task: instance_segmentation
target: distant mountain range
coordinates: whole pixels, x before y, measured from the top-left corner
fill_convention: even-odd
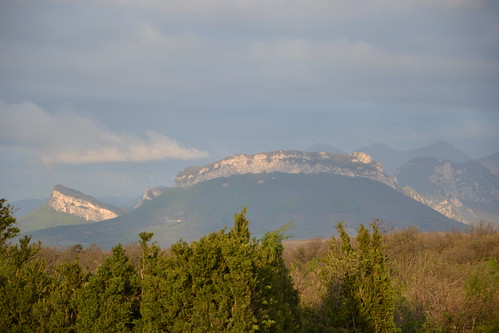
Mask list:
[[[499,177],[493,174],[488,168],[476,161],[468,161],[460,163],[445,161],[431,157],[421,157],[410,160],[394,172],[400,186],[408,186],[408,194],[449,217],[464,222],[476,222],[480,220],[499,222]],[[412,190],[417,191],[416,195]]]
[[[166,246],[179,239],[192,240],[204,234],[232,224],[232,215],[247,206],[253,234],[258,236],[292,221],[294,226],[289,233],[295,238],[328,237],[335,232],[333,226],[340,221],[345,221],[352,231],[361,223],[365,224],[379,217],[387,228],[415,226],[425,231],[465,228],[465,223],[476,223],[481,220],[499,224],[499,177],[488,169],[498,165],[498,154],[476,161],[461,162],[469,157],[449,144],[439,142],[430,146],[405,152],[394,153],[398,163],[403,163],[391,175],[387,174],[383,165],[364,152],[338,154],[322,151],[312,152],[328,146],[318,145],[310,152],[296,151],[277,151],[250,155],[242,154],[231,156],[203,166],[187,168],[179,172],[172,187],[159,187],[146,189],[143,196],[133,204],[128,201],[128,210],[104,203],[92,197],[60,185],[55,186],[50,199],[32,212],[17,219],[22,231],[29,233],[46,244],[62,246],[78,243],[85,245],[95,243],[108,248],[117,243],[136,241],[139,233],[143,231],[154,232],[156,241]],[[381,145],[372,145],[369,149],[387,153],[391,148]],[[405,159],[419,154],[436,155],[440,157],[427,156]],[[459,162],[444,160],[443,156],[451,157]]]
[[[482,158],[476,161],[487,167],[494,175],[499,176],[499,152],[492,155]]]
[[[382,143],[375,143],[369,146],[359,148],[354,151],[359,152],[363,152],[369,154],[376,161],[382,163],[387,173],[391,175],[394,171],[405,163],[414,158],[421,157],[432,157],[443,160],[446,160],[458,163],[473,159],[469,155],[454,147],[453,145],[443,141],[439,141],[424,147],[405,151],[398,151]],[[323,151],[333,153],[341,152],[341,149],[325,144],[316,144],[307,149],[309,151]]]
[[[309,238],[333,235],[336,223],[344,220],[350,228],[355,229],[362,223],[367,224],[376,218],[381,218],[386,228],[416,226],[425,231],[437,230],[462,229],[465,225],[451,219],[406,195],[393,178],[383,173],[383,166],[364,153],[343,154],[311,153],[296,151],[278,151],[251,155],[235,155],[201,167],[188,168],[179,172],[173,188],[165,188],[155,191],[148,190],[141,202],[137,207],[119,216],[99,222],[61,226],[32,231],[33,237],[47,244],[63,246],[78,243],[85,245],[96,243],[107,248],[118,242],[136,241],[139,232],[144,231],[154,232],[159,243],[166,246],[181,238],[188,240],[195,239],[206,233],[232,224],[232,215],[247,206],[252,232],[257,236],[291,222],[295,225],[290,232],[293,238]],[[81,193],[65,189],[64,193],[76,193],[77,200],[83,198]],[[98,206],[95,201],[89,200],[89,208]],[[57,198],[61,188],[57,187],[54,192]],[[74,201],[66,200],[69,206],[75,206]],[[85,210],[80,202],[80,213]],[[60,211],[65,209],[49,206]],[[30,223],[39,223],[32,219]]]

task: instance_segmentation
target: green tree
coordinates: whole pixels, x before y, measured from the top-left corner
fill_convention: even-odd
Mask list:
[[[33,309],[34,314],[37,316],[40,330],[48,332],[67,332],[73,330],[76,322],[77,314],[76,305],[74,301],[75,294],[87,277],[82,271],[81,266],[76,262],[63,262],[56,265],[48,290],[48,296],[37,302]]]
[[[15,227],[16,220],[13,214],[13,207],[9,204],[7,204],[7,199],[0,199],[0,248],[4,248],[6,242],[15,237],[19,234],[19,228]]]
[[[119,244],[112,249],[112,256],[106,259],[95,275],[91,276],[85,284],[78,291],[75,296],[77,308],[76,330],[88,332],[120,332],[131,331],[134,327],[136,322],[140,317],[139,309],[140,281],[133,265],[129,260],[121,244]]]
[[[393,297],[390,279],[386,266],[381,237],[377,221],[371,224],[372,234],[361,224],[356,240],[356,246],[352,245],[343,223],[338,224],[339,239],[334,239],[332,248],[325,264],[322,275],[326,289],[323,301],[323,305],[318,312],[319,318],[325,328],[337,330],[367,332],[395,332],[395,327],[393,315],[394,309]]]
[[[141,234],[144,256],[150,260],[144,262],[144,285],[141,311],[142,315],[142,329],[146,332],[252,332],[293,331],[299,326],[298,305],[298,298],[282,260],[281,231],[268,234],[261,241],[251,238],[245,209],[240,213],[235,215],[233,228],[228,232],[224,229],[210,234],[190,244],[180,240],[170,248],[168,256],[157,255],[157,250],[148,247],[147,242],[151,239]]]
[[[40,325],[38,318],[33,310],[39,302],[48,296],[51,279],[45,271],[45,261],[36,259],[36,255],[40,249],[40,243],[31,243],[31,236],[23,236],[16,245],[7,242],[17,236],[20,230],[14,226],[16,219],[12,216],[13,208],[7,204],[5,199],[0,199],[0,328],[10,332],[23,332],[36,330]]]
[[[272,232],[266,233],[257,247],[255,255],[255,259],[257,266],[257,293],[255,298],[257,317],[261,323],[261,330],[268,332],[294,332],[298,330],[301,324],[301,315],[299,309],[299,298],[298,293],[295,289],[288,269],[285,265],[282,255],[284,249],[282,244],[283,234],[287,227],[287,225],[280,230]]]

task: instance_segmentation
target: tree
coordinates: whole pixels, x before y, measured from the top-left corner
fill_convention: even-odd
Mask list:
[[[0,327],[11,332],[23,332],[36,330],[40,325],[38,318],[33,310],[40,301],[47,297],[51,279],[45,271],[45,261],[34,258],[40,249],[40,243],[32,244],[30,236],[25,236],[20,239],[18,244],[9,244],[8,241],[18,235],[19,229],[14,226],[16,219],[12,216],[13,208],[7,204],[5,199],[0,199]]]
[[[281,230],[266,233],[257,247],[255,255],[257,265],[257,296],[255,298],[257,313],[257,317],[262,324],[260,330],[268,332],[293,332],[297,331],[301,324],[301,317],[299,309],[299,300],[298,293],[294,288],[292,280],[289,271],[285,265],[282,255],[284,249],[282,244],[283,234],[288,227],[284,226]]]
[[[395,332],[395,325],[393,317],[394,307],[390,278],[387,271],[381,238],[377,222],[375,221],[371,224],[372,234],[362,224],[359,228],[355,248],[351,243],[343,223],[338,224],[339,239],[333,239],[333,244],[322,273],[324,283],[326,290],[323,300],[323,305],[319,312],[319,316],[325,328],[329,329],[368,332]]]
[[[6,204],[6,199],[0,199],[0,249],[4,247],[6,242],[11,239],[17,236],[20,232],[19,228],[15,227],[16,220],[13,214],[13,208],[10,204]]]
[[[76,322],[77,314],[77,309],[74,301],[75,294],[87,277],[82,271],[81,266],[76,262],[63,262],[56,265],[52,276],[50,285],[48,287],[48,295],[44,298],[38,301],[34,307],[33,312],[37,316],[39,324],[39,330],[47,332],[67,332],[73,330]]]
[[[170,248],[168,256],[157,255],[157,251],[148,247],[147,242],[151,239],[145,235],[140,235],[146,259],[151,259],[144,262],[144,285],[141,311],[142,315],[142,329],[146,332],[168,331],[175,332],[251,332],[294,331],[299,327],[298,298],[282,260],[282,230],[267,234],[261,241],[251,238],[245,209],[234,217],[234,225],[228,233],[225,229],[210,234],[189,244],[181,240]]]
[[[119,244],[112,249],[112,256],[106,259],[95,275],[91,276],[81,289],[75,295],[78,312],[76,323],[76,329],[81,331],[90,332],[120,332],[131,331],[140,317],[139,308],[140,284],[139,278],[135,271],[134,267],[127,257],[121,244]]]

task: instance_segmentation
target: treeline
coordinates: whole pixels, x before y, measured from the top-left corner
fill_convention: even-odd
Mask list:
[[[376,221],[368,229],[361,225],[356,238],[350,238],[341,222],[337,227],[339,236],[328,240],[314,240],[303,244],[283,243],[285,229],[268,233],[258,240],[251,236],[244,210],[234,216],[234,227],[209,234],[191,243],[180,241],[164,250],[154,243],[152,233],[140,233],[138,244],[116,245],[110,253],[92,245],[85,249],[78,245],[65,249],[43,247],[26,236],[13,243],[19,232],[15,225],[11,206],[0,199],[0,331],[11,332],[252,332],[343,332],[494,331],[498,328],[499,238],[496,229],[475,228],[469,234],[449,233],[423,235],[412,229],[382,234]]]

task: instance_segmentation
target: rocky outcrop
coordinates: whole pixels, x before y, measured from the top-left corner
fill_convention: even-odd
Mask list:
[[[152,200],[156,198],[167,191],[169,187],[155,187],[151,188],[146,188],[142,197],[133,207],[133,208],[137,208],[143,205],[144,202]]]
[[[123,210],[117,207],[100,202],[94,198],[83,193],[60,185],[56,185],[53,190],[51,197],[48,202],[48,205],[58,212],[63,212],[84,218],[87,221],[93,221],[95,222],[109,219],[117,217],[123,213]]]
[[[403,187],[404,193],[415,200],[420,202],[430,207],[444,215],[454,220],[469,224],[474,223],[480,220],[480,218],[471,208],[467,207],[458,199],[454,197],[441,197],[429,196],[425,197],[407,185]]]
[[[410,161],[397,170],[396,174],[400,186],[407,186],[411,189],[404,187],[406,194],[449,217],[464,223],[476,223],[482,220],[488,222],[499,223],[499,178],[478,162],[472,161],[457,163],[430,158],[418,158]]]
[[[211,179],[227,177],[239,174],[253,174],[279,172],[295,174],[300,173],[308,174],[317,173],[329,173],[352,177],[361,177],[368,178],[398,189],[396,179],[385,174],[383,166],[373,160],[368,154],[359,152],[347,154],[333,154],[324,152],[279,151],[249,155],[245,154],[235,155],[201,167],[190,167],[183,170],[176,176],[174,187],[185,187]]]

